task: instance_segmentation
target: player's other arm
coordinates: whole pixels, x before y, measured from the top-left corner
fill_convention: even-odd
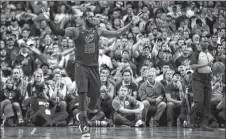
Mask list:
[[[49,8],[48,11],[45,11],[45,10],[43,7],[42,10],[43,15],[47,21],[48,24],[50,28],[55,35],[59,35],[61,36],[68,37],[70,36],[74,38],[72,39],[76,39],[78,37],[79,33],[78,29],[74,27],[69,27],[65,29],[61,29],[55,25],[56,24],[52,21],[50,19]]]
[[[102,28],[98,28],[99,34],[100,36],[109,37],[109,38],[112,37],[116,37],[120,36],[128,31],[131,27],[131,26],[136,24],[140,21],[140,17],[138,17],[142,14],[141,13],[139,14],[138,15],[133,17],[132,21],[124,27],[119,29],[120,30],[114,31],[110,31]]]
[[[74,52],[75,48],[71,48],[67,49],[60,53],[56,53],[52,55],[58,55],[65,56]]]
[[[41,51],[34,47],[31,47],[24,43],[23,43],[20,45],[29,49],[29,50],[35,54],[40,61],[44,63],[48,63],[47,60],[46,54],[45,56],[42,52],[41,54]]]
[[[62,52],[63,57],[64,56],[69,54],[73,52],[74,52],[75,48],[70,48]]]
[[[124,27],[116,31],[110,31],[102,28],[98,28],[99,34],[101,36],[108,37],[108,38],[121,36],[121,35],[125,33],[131,28],[132,24],[132,22],[131,22]]]

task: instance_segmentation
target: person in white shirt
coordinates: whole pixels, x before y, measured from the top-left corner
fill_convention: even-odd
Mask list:
[[[113,67],[112,62],[110,57],[104,54],[104,49],[100,48],[99,51],[100,49],[99,54],[99,66],[104,65],[102,64],[106,64],[111,70]]]

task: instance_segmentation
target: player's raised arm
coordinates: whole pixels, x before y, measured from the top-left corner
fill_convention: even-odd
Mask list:
[[[61,29],[56,26],[54,22],[50,20],[50,17],[49,8],[47,12],[44,8],[41,8],[42,10],[43,15],[47,21],[48,24],[50,28],[56,36],[57,35],[68,37],[70,36],[74,38],[72,39],[76,39],[78,37],[79,33],[78,29],[74,27],[69,27],[65,29]]]
[[[102,28],[98,28],[99,32],[100,37],[101,36],[108,37],[117,37],[122,35],[128,31],[131,27],[131,26],[136,24],[140,21],[140,17],[142,13],[138,14],[137,16],[133,16],[132,21],[124,27],[119,29],[120,30],[114,31],[110,31]]]

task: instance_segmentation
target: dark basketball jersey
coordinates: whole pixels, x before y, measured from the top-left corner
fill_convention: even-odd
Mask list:
[[[83,30],[79,32],[79,36],[78,37],[75,41],[76,46],[75,55],[75,62],[79,64],[81,64],[87,66],[98,67],[98,62],[99,50],[98,46],[99,41],[99,37],[98,33],[96,29],[93,29],[89,30]]]

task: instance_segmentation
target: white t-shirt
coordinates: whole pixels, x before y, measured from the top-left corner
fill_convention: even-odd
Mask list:
[[[201,52],[200,52],[197,63],[203,65],[203,64],[207,64],[214,59],[212,55],[208,52],[207,53]],[[198,69],[198,72],[201,73],[211,73],[212,71],[210,66],[208,66]]]

